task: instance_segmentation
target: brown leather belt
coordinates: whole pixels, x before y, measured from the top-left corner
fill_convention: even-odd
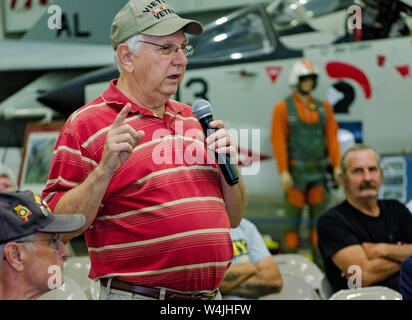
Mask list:
[[[126,282],[113,278],[110,285],[110,288],[140,295],[156,299],[159,299],[161,290],[159,288],[136,285],[131,283]],[[166,289],[165,294],[165,300],[213,300],[217,294],[218,290],[208,293],[191,294],[187,294],[179,293],[172,291]],[[108,279],[100,279],[100,284],[107,288]]]

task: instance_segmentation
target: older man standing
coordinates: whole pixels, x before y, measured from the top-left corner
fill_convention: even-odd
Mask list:
[[[372,148],[364,145],[357,145],[346,151],[341,160],[342,173],[340,179],[346,193],[346,201],[324,213],[318,221],[319,247],[323,257],[327,277],[335,291],[352,287],[376,285],[386,286],[399,291],[399,272],[402,261],[412,255],[412,217],[408,209],[402,204],[395,200],[378,200],[379,190],[383,180],[383,174],[380,165],[379,157]]]
[[[99,97],[70,116],[61,132],[51,166],[49,180],[43,195],[55,212],[85,212],[87,220],[84,230],[91,261],[90,278],[100,279],[102,286],[101,299],[214,299],[218,293],[217,289],[233,257],[230,227],[237,227],[241,220],[246,200],[246,191],[243,180],[231,187],[219,173],[218,167],[205,150],[201,127],[189,106],[170,100],[183,78],[188,61],[187,56],[193,51],[184,33],[200,34],[203,28],[197,21],[181,19],[165,1],[131,0],[115,17],[112,26],[111,37],[121,75],[119,79],[112,80],[108,89]],[[206,139],[207,148],[223,154],[236,155],[233,139],[224,128],[223,121],[215,121],[210,124],[217,131]]]

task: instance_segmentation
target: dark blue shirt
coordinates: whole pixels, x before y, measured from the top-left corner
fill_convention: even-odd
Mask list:
[[[410,256],[410,257],[404,260],[401,265],[400,274],[400,291],[404,300],[412,300],[412,256]]]

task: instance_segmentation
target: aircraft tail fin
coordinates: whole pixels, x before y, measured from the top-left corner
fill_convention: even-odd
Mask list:
[[[110,44],[110,29],[113,19],[116,14],[127,2],[127,0],[86,0],[57,0],[50,4],[45,12],[32,28],[25,33],[22,39],[31,40],[61,42],[85,43],[92,44]]]

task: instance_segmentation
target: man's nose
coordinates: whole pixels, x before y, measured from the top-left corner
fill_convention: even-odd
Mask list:
[[[372,178],[372,174],[370,170],[365,170],[364,173],[364,180],[366,180],[370,181]]]
[[[172,60],[172,63],[175,65],[187,65],[188,61],[188,59],[185,52],[182,48],[177,48],[177,53],[176,51]]]
[[[70,253],[67,247],[64,243],[59,240],[60,241],[60,245],[59,252],[60,250],[59,254],[62,259],[65,260],[70,256]]]

